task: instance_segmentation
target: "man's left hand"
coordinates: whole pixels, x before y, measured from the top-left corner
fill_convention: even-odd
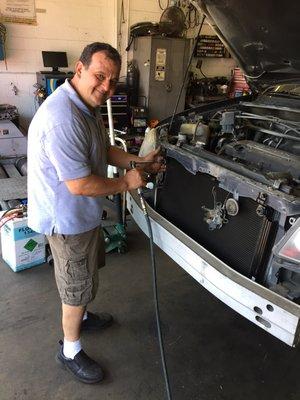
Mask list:
[[[156,174],[159,172],[163,172],[166,170],[166,166],[164,160],[164,159],[160,154],[161,150],[160,146],[159,148],[151,152],[146,156],[142,157],[142,162],[146,162],[145,166],[143,167],[144,171],[150,174]]]

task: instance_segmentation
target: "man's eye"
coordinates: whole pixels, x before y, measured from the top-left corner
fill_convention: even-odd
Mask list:
[[[97,76],[97,77],[99,81],[103,81],[105,79],[104,75],[101,74]]]

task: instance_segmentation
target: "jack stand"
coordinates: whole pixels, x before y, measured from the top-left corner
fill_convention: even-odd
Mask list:
[[[123,254],[127,252],[126,234],[125,229],[123,224],[118,223],[114,225],[110,226],[103,227],[104,236],[105,244],[105,249],[106,253],[108,253],[116,249],[117,249],[118,253]]]

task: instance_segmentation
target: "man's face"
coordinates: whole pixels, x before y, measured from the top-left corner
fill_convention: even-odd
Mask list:
[[[105,52],[98,52],[93,54],[90,65],[86,67],[79,61],[76,66],[76,73],[79,78],[77,81],[76,88],[83,101],[90,107],[94,108],[105,103],[106,100],[114,94],[120,71],[120,66],[110,59],[107,56]]]

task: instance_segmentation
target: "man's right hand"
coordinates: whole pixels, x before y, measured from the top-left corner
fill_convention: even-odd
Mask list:
[[[140,187],[145,187],[147,183],[147,173],[145,173],[142,169],[138,168],[134,168],[132,169],[127,171],[123,178],[127,185],[127,190],[131,190],[136,189]]]
[[[149,174],[144,171],[140,168],[135,168],[130,170],[123,176],[119,178],[105,178],[95,175],[90,175],[86,177],[72,180],[64,181],[70,193],[74,195],[89,196],[95,197],[96,196],[104,196],[116,194],[146,186]]]

